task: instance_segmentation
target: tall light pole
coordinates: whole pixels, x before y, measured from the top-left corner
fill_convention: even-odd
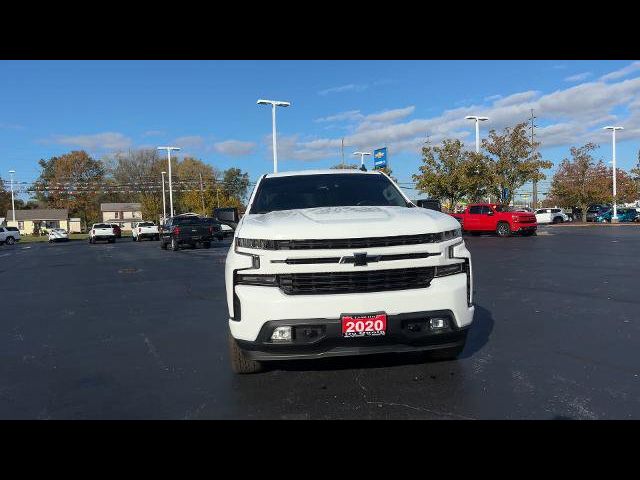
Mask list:
[[[12,209],[12,213],[13,221],[15,224],[15,205],[14,200],[13,179],[13,175],[15,174],[15,170],[9,170],[11,187],[11,193]]]
[[[276,106],[287,107],[291,105],[291,102],[261,99],[257,99],[257,104],[268,105],[272,105],[272,138],[273,160],[274,165],[273,168],[274,173],[277,173],[277,160],[276,121]]]
[[[372,154],[369,152],[364,152],[356,151],[358,152],[354,152],[353,155],[360,155],[361,169],[361,170],[365,170],[364,158],[365,156],[369,156]]]
[[[161,172],[162,178],[162,184],[163,204],[163,222],[166,221],[166,209],[165,190],[165,184],[164,175],[167,173],[164,171]]]
[[[602,129],[613,131],[612,132],[612,154],[613,176],[613,211],[612,222],[614,223],[618,221],[617,212],[617,205],[616,201],[617,191],[616,166],[616,130],[624,130],[624,127],[618,126],[607,126]]]
[[[170,207],[170,215],[174,217],[175,211],[174,213],[172,194],[172,177],[171,158],[170,151],[178,151],[181,149],[178,147],[166,146],[157,147],[158,150],[167,150],[168,165],[169,185]]]
[[[480,153],[480,144],[479,123],[481,121],[485,121],[489,119],[488,117],[476,116],[466,116],[465,119],[471,120],[475,120],[475,129],[476,137],[475,135],[476,149],[476,153]]]

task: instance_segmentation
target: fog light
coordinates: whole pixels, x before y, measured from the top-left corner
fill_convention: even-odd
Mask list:
[[[280,327],[276,327],[273,332],[270,339],[274,342],[291,342],[291,326],[282,326]]]
[[[447,319],[445,318],[431,318],[430,321],[430,327],[432,330],[436,330],[443,329],[447,327]]]

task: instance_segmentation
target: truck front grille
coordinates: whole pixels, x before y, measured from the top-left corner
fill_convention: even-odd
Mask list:
[[[414,268],[383,270],[375,270],[355,272],[327,272],[282,274],[278,275],[278,285],[285,294],[298,295],[355,293],[374,292],[423,288],[428,287],[435,274],[435,267],[424,267],[422,268]]]

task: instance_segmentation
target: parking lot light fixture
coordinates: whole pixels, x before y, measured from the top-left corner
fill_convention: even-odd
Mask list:
[[[162,182],[163,208],[163,223],[166,219],[166,209],[165,190],[165,181],[164,176],[167,172],[163,171],[161,173],[162,178]]]
[[[272,105],[272,139],[273,161],[273,169],[274,173],[277,173],[277,143],[276,136],[277,138],[276,127],[276,107],[287,107],[291,105],[291,103],[286,101],[269,100],[263,99],[258,99],[256,104],[263,105]]]
[[[156,148],[159,150],[167,150],[168,168],[169,186],[170,208],[170,216],[174,216],[175,214],[173,206],[172,189],[172,178],[171,155],[171,151],[179,151],[180,149],[179,147],[167,146],[161,146]]]
[[[370,156],[371,154],[371,152],[364,152],[356,151],[358,152],[354,152],[353,155],[358,155],[360,156],[360,160],[361,166],[360,165],[361,170],[365,170],[364,157],[366,156]]]
[[[612,132],[612,165],[613,187],[613,215],[611,220],[613,224],[618,221],[617,212],[617,204],[616,200],[617,192],[616,165],[616,130],[624,130],[624,127],[618,126],[607,126],[602,129],[613,131]]]
[[[480,153],[480,143],[479,126],[479,122],[481,121],[485,121],[489,119],[488,117],[480,116],[466,116],[465,119],[472,120],[476,121],[475,122],[475,131],[476,135],[475,137],[476,149],[476,153]]]

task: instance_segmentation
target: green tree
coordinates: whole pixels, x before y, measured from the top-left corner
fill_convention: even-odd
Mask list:
[[[249,183],[249,177],[248,173],[242,171],[238,168],[228,168],[224,173],[222,182],[227,195],[234,197],[241,201],[244,200],[247,194]]]
[[[547,177],[540,170],[551,168],[552,162],[543,160],[537,150],[539,142],[532,143],[526,131],[527,123],[520,123],[512,127],[505,128],[503,134],[498,134],[493,128],[489,133],[489,138],[482,141],[483,149],[489,154],[490,184],[488,189],[489,193],[500,199],[500,203],[507,205],[511,202],[515,191],[529,181],[538,181],[543,180]]]
[[[68,208],[71,215],[80,217],[87,225],[100,220],[99,204],[99,195],[96,191],[104,181],[105,169],[102,162],[94,159],[84,151],[73,151],[59,157],[52,157],[48,160],[40,159],[39,164],[42,170],[38,179],[35,183],[37,191],[36,197],[47,204],[51,208]]]
[[[603,203],[608,200],[611,192],[607,179],[609,174],[606,166],[602,160],[595,161],[592,154],[599,146],[593,143],[588,143],[580,147],[570,147],[571,159],[564,158],[552,180],[549,196],[555,200],[558,205],[569,207],[579,207],[582,212],[582,221],[586,221],[586,212],[589,205],[593,203]]]
[[[5,216],[11,208],[11,194],[9,189],[5,185],[5,181],[0,177],[0,216]],[[16,209],[18,209],[17,201],[16,203]]]
[[[418,190],[434,198],[443,199],[450,209],[454,208],[459,201],[468,196],[479,197],[483,195],[486,189],[486,175],[487,165],[485,157],[465,151],[462,142],[457,139],[444,139],[440,146],[433,146],[429,143],[422,148],[422,164],[419,168],[419,173],[412,176]]]
[[[349,170],[356,169],[360,168],[360,166],[356,164],[339,163],[329,168],[334,169],[345,169]]]

